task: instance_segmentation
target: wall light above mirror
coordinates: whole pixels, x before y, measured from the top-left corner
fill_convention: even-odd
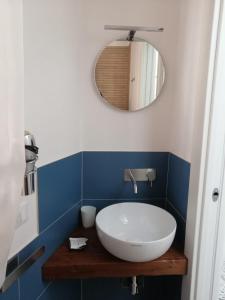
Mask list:
[[[144,40],[135,38],[131,40],[117,40],[112,42],[105,47],[100,54],[97,60],[95,68],[95,80],[97,89],[101,96],[106,102],[119,109],[126,111],[136,111],[145,108],[155,101],[159,95],[165,81],[165,67],[159,51],[148,42]]]

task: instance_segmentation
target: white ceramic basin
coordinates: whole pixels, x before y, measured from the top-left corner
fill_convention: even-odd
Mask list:
[[[140,203],[128,203],[130,202],[111,205],[101,210],[96,217],[96,225],[98,236],[105,249],[115,256],[126,261],[137,262],[143,262],[153,260],[164,254],[170,247],[174,239],[176,230],[176,222],[173,216],[163,209],[152,205]]]

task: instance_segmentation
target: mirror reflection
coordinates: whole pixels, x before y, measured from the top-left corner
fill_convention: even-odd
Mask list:
[[[142,109],[146,107],[156,100],[161,90],[165,80],[165,68],[159,52],[149,43],[147,41],[134,39],[134,41],[125,41],[119,40],[111,43],[105,47],[98,58],[95,69],[95,81],[100,94],[108,103],[122,110],[135,111]]]

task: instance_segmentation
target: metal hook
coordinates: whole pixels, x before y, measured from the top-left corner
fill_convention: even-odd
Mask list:
[[[129,31],[129,33],[127,39],[129,41],[133,41],[136,31],[133,30]]]

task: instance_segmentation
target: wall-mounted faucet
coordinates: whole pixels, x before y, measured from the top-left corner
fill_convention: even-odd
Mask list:
[[[156,178],[156,170],[152,168],[147,168],[149,169],[125,169],[124,172],[124,180],[127,181],[131,181],[133,184],[134,193],[136,194],[138,193],[137,186],[137,181],[139,181],[143,182],[147,181],[149,182],[151,187],[152,187],[153,182]]]
[[[138,193],[137,188],[137,183],[131,170],[132,169],[128,169],[128,173],[127,171],[129,177],[133,184],[134,194],[137,194]]]

